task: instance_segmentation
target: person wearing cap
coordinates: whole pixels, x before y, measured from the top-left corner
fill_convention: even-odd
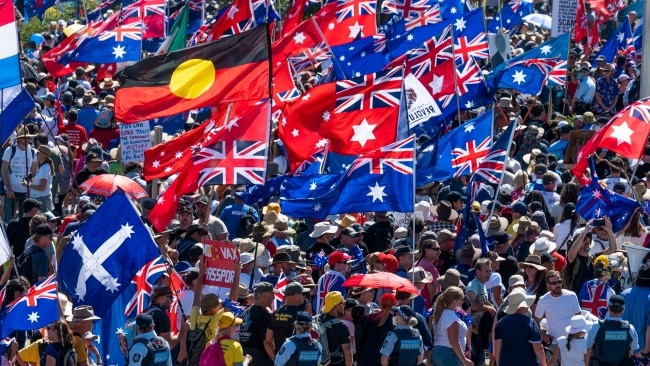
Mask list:
[[[492,323],[492,319],[496,316],[496,309],[489,299],[489,294],[486,285],[490,278],[492,272],[490,259],[484,258],[479,258],[474,265],[474,271],[475,277],[469,282],[465,291],[470,303],[470,313],[475,320],[472,326],[471,344],[472,360],[476,365],[483,365],[485,362],[485,348],[480,346],[479,337],[486,337],[479,325],[482,321]]]
[[[245,203],[242,199],[242,197],[246,192],[239,189],[234,192],[233,198],[235,202],[231,205],[224,208],[219,217],[225,224],[227,228],[229,240],[232,240],[237,237],[246,237],[242,233],[238,233],[241,219],[248,214],[254,218],[255,222],[259,222],[260,219],[258,211]]]
[[[352,352],[350,338],[350,333],[344,322],[340,319],[343,315],[345,310],[345,299],[340,291],[330,291],[325,297],[321,315],[317,315],[317,321],[326,329],[326,333],[331,366],[339,366],[343,365],[348,366],[352,366]]]
[[[136,334],[133,340],[133,343],[129,350],[128,361],[129,365],[143,366],[154,365],[158,366],[163,365],[172,366],[172,359],[170,349],[170,344],[156,333],[154,319],[148,314],[140,314],[135,318]]]
[[[175,247],[178,245],[177,241],[180,241],[185,235],[189,227],[192,223],[194,218],[193,215],[193,208],[190,202],[182,198],[177,209],[177,217],[171,221],[171,222],[167,227],[173,230],[169,236],[169,242],[170,246]]]
[[[559,272],[554,270],[549,270],[545,276],[545,281],[548,291],[545,295],[541,296],[538,301],[534,313],[535,320],[539,324],[543,318],[546,318],[547,330],[542,330],[542,336],[545,342],[555,345],[558,337],[567,335],[565,327],[569,323],[572,316],[580,314],[581,310],[578,299],[575,293],[562,288],[562,279]]]
[[[148,309],[144,312],[153,318],[158,335],[165,339],[173,350],[179,343],[184,343],[189,329],[189,322],[182,322],[180,326],[180,332],[176,335],[172,334],[172,329],[170,319],[167,312],[170,308],[173,302],[175,296],[174,293],[169,286],[161,286],[154,288],[150,299],[151,303]],[[198,289],[195,291],[202,293]]]
[[[587,355],[586,360],[589,365],[592,360],[597,361],[599,365],[609,366],[610,365],[628,365],[633,357],[633,352],[639,348],[639,336],[634,325],[622,318],[624,312],[626,307],[626,301],[624,297],[617,295],[612,295],[608,301],[607,314],[605,319],[593,324],[588,333],[586,344],[587,348]],[[642,351],[637,354],[639,361],[647,362],[647,353]]]
[[[362,242],[358,242],[357,238],[360,234],[351,226],[341,229],[340,241],[341,243],[339,249],[345,249],[355,260],[350,270],[349,274],[365,274],[367,270],[365,258],[369,253],[366,244]]]
[[[175,247],[179,254],[179,261],[187,261],[193,264],[190,260],[190,249],[196,245],[201,243],[204,237],[208,237],[208,232],[201,226],[197,224],[193,224],[188,226],[183,238],[177,243]]]
[[[207,231],[211,239],[215,240],[222,241],[228,238],[228,230],[224,222],[210,213],[210,203],[208,197],[205,195],[200,195],[196,200],[194,205],[197,218],[193,222],[193,224],[197,224]]]
[[[449,286],[438,298],[435,304],[433,313],[430,319],[434,342],[431,358],[433,366],[474,366],[473,362],[465,356],[466,344],[468,327],[462,319],[456,314],[456,310],[461,307],[464,301],[465,297],[463,290],[455,286]]]
[[[388,215],[389,213],[385,211],[376,211],[374,217],[374,223],[367,228],[364,237],[364,241],[366,244],[370,253],[385,251],[391,247],[391,241],[393,237],[393,226]]]
[[[259,282],[253,289],[254,302],[252,306],[245,311],[242,315],[242,324],[239,331],[239,339],[245,354],[250,354],[253,359],[250,364],[252,366],[264,366],[272,364],[275,354],[272,345],[265,342],[266,332],[273,316],[266,309],[271,308],[272,304],[275,299],[273,285],[267,282]]]
[[[610,287],[608,281],[611,277],[611,270],[609,257],[604,255],[600,255],[593,260],[593,271],[595,278],[584,283],[579,294],[580,303],[582,308],[600,319],[604,319],[607,311],[607,303],[610,297],[615,295],[615,291]]]
[[[407,278],[407,273],[411,268],[413,264],[413,258],[414,254],[410,247],[406,245],[400,245],[394,249],[393,255],[397,258],[398,262],[398,266],[397,270],[395,274],[403,278]]]
[[[455,230],[450,230],[444,229],[439,232],[435,238],[437,242],[440,247],[440,254],[438,260],[437,266],[439,273],[444,273],[455,263],[454,248],[454,243],[456,239],[456,235]]]
[[[310,333],[313,321],[311,315],[306,312],[302,311],[296,314],[296,318],[294,324],[295,333],[285,341],[275,358],[275,366],[295,365],[316,366],[326,365],[328,362],[323,351],[322,346],[317,339],[313,339]]]
[[[45,250],[52,245],[53,230],[46,224],[41,224],[36,227],[32,236],[33,245],[27,249],[26,255],[30,257],[31,267],[29,271],[30,277],[26,278],[31,284],[34,284],[42,280],[50,274],[50,260]],[[28,274],[21,270],[20,274],[24,276]]]
[[[350,270],[354,261],[353,257],[342,251],[338,250],[333,252],[329,255],[328,262],[330,269],[323,275],[319,278],[316,292],[317,292],[313,302],[313,308],[315,313],[319,313],[324,308],[326,301],[326,295],[333,291],[338,291],[341,293],[346,293],[347,289],[342,286],[344,281],[345,283],[346,275]]]
[[[527,295],[523,289],[516,289],[510,293],[506,299],[508,305],[505,309],[506,316],[497,322],[494,332],[494,356],[499,366],[522,365],[537,365],[546,366],[546,359],[539,327],[535,320],[528,315],[529,311],[535,300],[535,296]]]
[[[89,358],[88,362],[89,366],[102,365],[102,358],[99,350],[95,347],[94,342],[98,340],[99,336],[94,334],[90,331],[82,335],[84,342],[89,354]]]
[[[633,193],[630,184],[628,180],[622,177],[622,173],[626,172],[625,163],[622,158],[616,157],[607,162],[607,166],[610,172],[608,176],[604,179],[600,181],[605,184],[609,190],[613,191],[616,184],[619,183],[623,183],[625,186],[625,194],[629,196]]]
[[[266,347],[267,353],[272,349],[273,359],[279,351],[284,341],[292,335],[293,331],[293,323],[298,312],[304,310],[302,307],[305,303],[305,294],[310,291],[298,282],[294,281],[287,284],[284,291],[284,301],[281,307],[274,311],[268,326],[265,336]]]
[[[413,327],[418,323],[413,310],[405,305],[391,308],[394,315],[395,324],[395,328],[389,332],[380,351],[381,355],[381,366],[421,365],[424,360],[424,348],[421,335],[418,330]]]
[[[22,204],[22,208],[23,214],[16,220],[9,221],[6,227],[6,233],[9,244],[12,248],[14,256],[17,257],[25,251],[25,244],[29,236],[29,224],[33,216],[39,213],[41,205],[40,202],[32,198],[26,198]]]
[[[590,75],[591,70],[587,66],[582,66],[578,71],[577,77],[580,82],[573,97],[571,110],[572,114],[582,114],[591,111],[593,101],[596,90],[596,84],[594,80]]]
[[[214,338],[217,332],[217,325],[219,318],[219,312],[223,307],[221,301],[217,295],[213,293],[207,293],[202,295],[203,291],[203,281],[206,270],[206,264],[204,260],[200,260],[198,264],[199,270],[198,276],[193,293],[193,300],[190,315],[190,329],[195,330],[201,330],[205,333],[206,339],[210,340]],[[183,345],[181,345],[181,351],[186,351]],[[185,358],[180,356],[179,359]]]

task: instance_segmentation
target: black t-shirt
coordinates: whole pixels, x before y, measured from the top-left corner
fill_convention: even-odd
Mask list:
[[[335,320],[333,324],[326,327],[326,332],[327,336],[328,346],[330,353],[337,352],[343,354],[342,345],[350,343],[350,334],[348,329],[344,322]],[[321,323],[325,323],[336,318],[332,316],[327,314],[323,314],[319,316],[319,320]],[[332,358],[332,362],[331,365],[342,365],[345,363],[334,363],[338,360],[336,358]]]
[[[441,275],[443,275],[451,266],[455,264],[455,259],[452,253],[451,252],[441,251],[438,260],[437,267],[440,274]]]
[[[154,304],[146,311],[153,319],[155,327],[156,333],[159,334],[171,332],[171,325],[169,317],[166,311],[165,311],[158,305]]]
[[[74,181],[78,184],[76,185],[80,185],[83,183],[88,179],[93,176],[98,175],[107,174],[107,172],[102,169],[101,168],[93,172],[91,172],[86,168],[82,169],[77,175]]]
[[[46,253],[39,247],[32,245],[28,250],[30,254],[31,258],[31,262],[32,268],[31,273],[31,277],[29,280],[32,285],[38,282],[39,277],[47,277],[49,270],[49,259]]]
[[[263,343],[267,329],[271,320],[271,316],[266,309],[261,306],[253,305],[249,310],[244,313],[242,318],[243,322],[240,328],[239,335],[241,344],[244,349],[251,348],[264,349]]]
[[[13,253],[16,258],[23,253],[27,239],[29,238],[29,223],[32,217],[22,217],[17,220],[13,220],[8,223],[6,230],[9,243],[13,248]]]
[[[594,278],[595,276],[592,269],[590,257],[583,256],[578,254],[573,262],[566,264],[569,275],[573,277],[574,266],[579,265],[577,272],[573,278],[571,291],[575,292],[576,294],[580,294],[580,292],[584,283]]]
[[[269,323],[268,328],[274,332],[275,352],[277,354],[287,338],[291,337],[293,335],[294,327],[293,323],[296,315],[301,309],[297,306],[284,305],[274,312]]]

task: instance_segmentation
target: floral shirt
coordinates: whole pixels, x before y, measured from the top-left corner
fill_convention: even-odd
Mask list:
[[[596,91],[600,96],[602,103],[606,106],[610,106],[614,103],[614,99],[618,96],[619,92],[619,87],[617,82],[615,79],[611,78],[609,82],[603,77],[602,77],[597,80],[596,87]],[[597,114],[601,114],[605,112],[594,98],[594,106],[593,112]],[[615,113],[615,108],[610,112]]]

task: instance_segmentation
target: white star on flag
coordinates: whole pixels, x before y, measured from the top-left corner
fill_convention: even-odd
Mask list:
[[[318,204],[315,204],[313,208],[314,212],[318,212],[320,211],[322,207],[320,203],[316,203]]]
[[[299,130],[295,129],[293,129],[293,131],[291,133],[293,136],[295,138],[299,136]]]
[[[125,47],[118,45],[117,47],[113,47],[113,50],[112,54],[115,55],[115,59],[119,59],[117,58],[123,59],[123,57],[127,52],[125,51]]]
[[[361,124],[352,126],[354,133],[353,138],[352,136],[351,141],[355,141],[359,143],[364,148],[368,140],[372,140],[376,139],[376,138],[373,132],[377,125],[375,123],[374,125],[368,124],[367,120],[364,118]]]
[[[383,197],[388,195],[384,192],[385,186],[379,186],[377,181],[374,187],[370,186],[367,186],[370,190],[367,196],[371,196],[372,198],[372,202],[374,202],[377,200],[381,201],[379,202],[384,202]]]
[[[177,159],[181,159],[183,155],[182,151],[177,151],[175,154],[175,158]]]
[[[317,184],[315,182],[311,182],[310,184],[310,188],[308,189],[312,190],[312,191],[317,189]]]
[[[158,160],[154,160],[152,163],[152,167],[154,168],[158,168],[160,166],[160,162]]]
[[[364,27],[360,25],[358,21],[355,21],[354,25],[348,26],[350,32],[349,34],[349,38],[354,39],[360,34],[362,38],[363,36],[363,29]]]
[[[634,131],[629,128],[627,122],[623,122],[623,123],[617,126],[612,124],[612,129],[615,131],[610,134],[610,136],[617,139],[617,145],[621,145],[623,143],[631,144],[631,137]]]
[[[302,44],[306,38],[303,32],[299,32],[295,34],[293,38],[294,42],[298,44]]]
[[[461,32],[466,28],[466,21],[461,17],[462,18],[458,18],[455,22],[454,25],[456,29],[456,31]]]
[[[518,83],[516,84],[521,85],[522,82],[525,82],[525,77],[528,76],[524,74],[522,70],[517,70],[513,76],[513,82]]]
[[[540,48],[541,52],[541,53],[545,55],[549,54],[551,52],[552,48],[550,45],[546,45]]]
[[[33,312],[28,315],[28,320],[32,323],[37,322],[39,317],[38,312]]]

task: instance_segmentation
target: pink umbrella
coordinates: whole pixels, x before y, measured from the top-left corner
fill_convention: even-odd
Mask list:
[[[412,282],[406,279],[389,272],[381,272],[377,273],[357,275],[353,275],[343,283],[343,287],[356,287],[379,288],[389,288],[397,291],[419,294],[419,292]]]
[[[99,175],[96,175],[90,178],[80,185],[80,188],[87,193],[97,195],[108,197],[120,187],[128,196],[134,199],[140,199],[138,198],[148,197],[148,195],[141,185],[129,178],[125,176],[110,174],[103,174]]]

